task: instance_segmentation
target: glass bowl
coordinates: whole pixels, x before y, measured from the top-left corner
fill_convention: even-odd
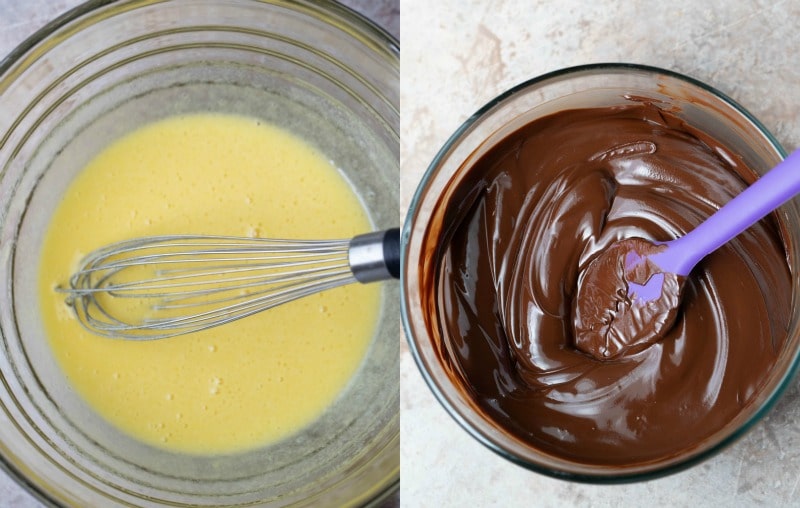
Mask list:
[[[424,175],[411,202],[401,238],[401,304],[403,321],[411,352],[426,382],[445,409],[470,435],[499,455],[529,469],[555,477],[587,482],[606,483],[644,480],[686,468],[716,453],[739,437],[765,415],[790,382],[800,363],[800,309],[797,298],[800,287],[796,276],[800,269],[800,201],[791,201],[777,211],[783,225],[782,231],[793,282],[792,318],[789,325],[787,342],[764,386],[751,403],[723,428],[690,450],[649,463],[626,466],[588,465],[544,453],[501,429],[468,396],[453,368],[449,366],[433,297],[429,294],[435,286],[437,265],[435,252],[447,227],[444,211],[449,198],[468,168],[500,140],[520,127],[546,115],[569,109],[620,105],[642,100],[656,103],[728,146],[733,153],[739,154],[750,168],[761,175],[779,162],[786,154],[773,137],[752,115],[725,95],[698,81],[667,70],[629,64],[597,64],[564,69],[530,80],[500,95],[469,118],[451,137],[437,154]]]
[[[288,129],[314,145],[342,171],[361,197],[376,230],[399,224],[399,47],[396,40],[357,14],[335,3],[232,0],[155,1],[90,2],[49,24],[0,63],[0,276],[2,287],[0,311],[0,460],[7,471],[41,500],[58,505],[83,506],[146,505],[150,506],[361,505],[379,502],[399,486],[399,303],[396,283],[384,284],[380,323],[362,365],[341,396],[316,422],[292,437],[270,446],[242,453],[214,456],[187,455],[153,448],[120,433],[91,410],[69,386],[49,350],[37,313],[36,274],[42,235],[61,194],[78,171],[110,142],[143,125],[169,116],[197,112],[220,112],[257,117]]]

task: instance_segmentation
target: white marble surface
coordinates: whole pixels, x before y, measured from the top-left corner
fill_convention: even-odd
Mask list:
[[[404,214],[419,179],[440,146],[469,115],[500,92],[524,80],[563,67],[594,62],[625,61],[673,69],[713,85],[744,105],[766,125],[789,151],[800,144],[800,68],[798,62],[800,1],[722,0],[628,1],[616,0],[491,0],[401,0],[402,51],[401,56],[401,201]],[[795,379],[781,402],[747,436],[717,456],[685,472],[650,482],[613,486],[596,486],[565,482],[532,473],[503,460],[473,440],[444,412],[422,379],[405,345],[401,354],[401,505],[411,507],[478,506],[517,507],[595,506],[600,507],[633,506],[800,506],[800,379]]]
[[[50,21],[68,10],[81,4],[82,0],[0,0],[0,60],[30,35]],[[341,0],[342,3],[354,9],[374,21],[399,40],[399,0]],[[38,508],[42,505],[5,473],[0,468],[0,508]],[[383,508],[390,508],[399,505],[399,494],[395,494],[383,504]]]

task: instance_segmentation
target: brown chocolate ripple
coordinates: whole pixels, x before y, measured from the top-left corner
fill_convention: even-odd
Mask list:
[[[689,231],[744,188],[756,176],[721,144],[651,104],[565,111],[537,120],[506,137],[470,167],[447,205],[452,222],[438,250],[437,311],[447,358],[463,388],[498,425],[545,452],[583,463],[617,465],[643,463],[685,452],[726,424],[754,398],[785,342],[791,302],[789,267],[774,215],[767,218],[700,262],[687,280],[675,326],[659,342],[611,361],[599,361],[573,347],[572,305],[580,273],[597,254],[622,238],[639,237],[652,241],[666,241]]]

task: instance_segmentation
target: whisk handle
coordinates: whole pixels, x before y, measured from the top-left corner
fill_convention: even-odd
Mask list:
[[[350,241],[348,257],[351,270],[356,279],[362,283],[384,280],[392,278],[399,279],[400,269],[400,232],[399,227],[387,230],[369,233],[356,236]]]
[[[400,228],[393,228],[386,231],[383,240],[384,259],[388,270],[392,278],[399,279],[400,277]]]

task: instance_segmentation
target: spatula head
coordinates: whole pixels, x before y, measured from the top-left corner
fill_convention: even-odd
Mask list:
[[[580,275],[576,294],[573,304],[574,346],[599,360],[612,360],[641,351],[659,340],[673,327],[678,313],[685,277],[662,271],[649,257],[667,248],[666,245],[657,245],[640,238],[631,238],[614,243],[590,262]]]

